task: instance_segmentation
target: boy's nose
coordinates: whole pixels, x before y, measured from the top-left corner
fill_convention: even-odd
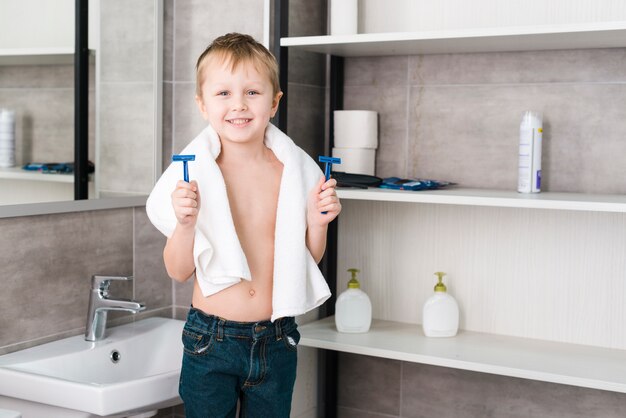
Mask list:
[[[232,110],[246,110],[247,106],[245,100],[243,96],[236,96],[233,101],[232,106]]]

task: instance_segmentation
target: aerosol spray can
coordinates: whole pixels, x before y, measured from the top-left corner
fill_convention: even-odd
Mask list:
[[[15,112],[11,110],[0,108],[0,168],[4,168],[13,167],[15,164]]]
[[[523,193],[538,193],[541,189],[541,166],[542,144],[542,116],[539,112],[526,111],[523,115],[520,127],[519,156],[518,173],[518,192]]]

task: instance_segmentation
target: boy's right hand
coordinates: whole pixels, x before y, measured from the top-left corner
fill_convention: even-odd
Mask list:
[[[177,183],[176,188],[171,195],[174,212],[179,224],[186,227],[192,227],[196,225],[197,217],[200,207],[200,198],[197,183],[194,179],[188,183],[180,179]]]

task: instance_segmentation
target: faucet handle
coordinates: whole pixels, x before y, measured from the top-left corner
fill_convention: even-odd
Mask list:
[[[115,280],[120,281],[129,281],[134,280],[134,276],[112,276],[92,275],[92,289],[99,289],[104,291],[108,290],[111,281]]]

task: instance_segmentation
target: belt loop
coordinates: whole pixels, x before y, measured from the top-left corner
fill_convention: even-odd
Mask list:
[[[217,341],[222,341],[224,336],[224,323],[225,323],[224,319],[220,318],[218,323],[217,336]]]
[[[278,341],[282,339],[282,330],[281,326],[282,318],[280,318],[275,321],[276,340]]]

